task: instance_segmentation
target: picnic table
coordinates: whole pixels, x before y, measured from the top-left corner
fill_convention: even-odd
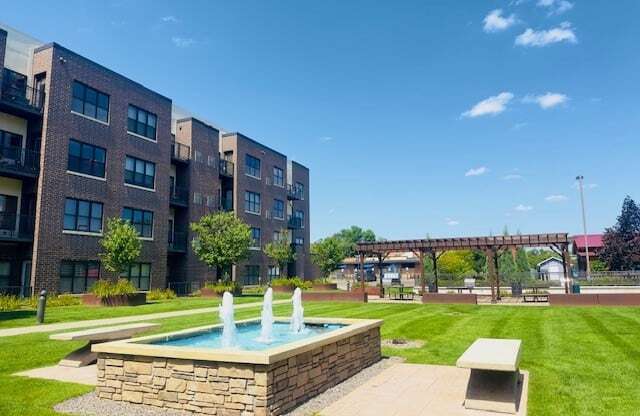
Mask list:
[[[388,289],[389,297],[395,300],[414,300],[414,292],[413,287],[406,287],[402,285],[397,286],[390,286]]]
[[[549,298],[548,296],[548,292],[546,288],[534,287],[525,290],[530,290],[530,293],[523,293],[523,302],[548,302]]]

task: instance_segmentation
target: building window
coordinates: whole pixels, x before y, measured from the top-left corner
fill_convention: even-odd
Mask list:
[[[298,246],[303,246],[304,244],[304,238],[302,237],[296,237],[294,241],[294,244]]]
[[[154,114],[130,104],[128,108],[128,119],[127,128],[128,132],[142,136],[154,141],[156,141],[156,136],[157,116]]]
[[[301,182],[296,182],[295,185],[295,191],[296,195],[298,195],[301,200],[304,200],[304,194],[305,196],[304,189],[304,184],[300,183]]]
[[[193,203],[197,205],[202,205],[203,201],[203,196],[202,194],[198,192],[194,192],[193,197]]]
[[[8,287],[9,285],[10,274],[11,268],[11,263],[7,261],[0,261],[0,287]]]
[[[273,210],[273,218],[278,219],[284,219],[284,203],[282,200],[274,199]]]
[[[122,276],[127,279],[139,290],[146,291],[150,289],[150,277],[151,263],[134,263],[129,266],[129,269],[124,272]]]
[[[0,151],[2,156],[6,158],[4,151],[10,149],[22,149],[22,142],[23,136],[6,131],[0,130]]]
[[[122,218],[130,222],[134,227],[140,236],[144,238],[153,238],[153,212],[149,211],[125,207],[122,212]]]
[[[211,195],[207,195],[209,196],[206,196],[206,206],[210,208],[211,208],[215,207],[215,197]]]
[[[253,241],[252,244],[251,249],[258,250],[261,248],[261,229],[256,227],[251,227],[251,236]]]
[[[261,213],[261,194],[249,191],[245,191],[245,211],[250,213],[259,214]]]
[[[281,232],[279,231],[274,231],[273,234],[273,241],[276,242],[280,241],[281,236]]]
[[[103,204],[102,203],[76,199],[72,198],[66,198],[64,213],[64,230],[97,233],[102,233]]]
[[[279,277],[279,267],[277,266],[269,266],[268,271],[268,276],[269,280],[274,279]]]
[[[284,187],[284,174],[283,169],[282,169],[278,167],[273,167],[273,184],[277,186]]]
[[[302,229],[305,225],[304,222],[304,212],[299,210],[296,210],[294,214],[294,216]]]
[[[207,158],[207,165],[210,167],[215,167],[216,160],[214,156],[210,155],[208,155]]]
[[[125,183],[152,189],[154,189],[155,173],[155,163],[146,161],[129,156],[126,156],[125,167]]]
[[[259,159],[247,154],[245,160],[245,164],[246,174],[252,176],[256,178],[261,178],[261,173],[260,171],[261,167],[261,163],[260,159]]]
[[[105,171],[106,151],[104,148],[80,142],[70,138],[68,150],[68,170],[71,171],[93,176],[104,178],[105,176]]]
[[[197,162],[202,162],[203,159],[202,152],[198,151],[199,150],[194,150],[194,160]]]
[[[247,285],[255,285],[259,284],[260,276],[260,266],[256,265],[249,265],[245,266],[245,279],[244,284]]]
[[[99,277],[100,267],[99,262],[95,261],[73,261],[63,260],[61,263],[60,273],[59,290],[62,293],[84,293],[90,290],[94,283],[98,281]]]
[[[109,96],[90,87],[78,81],[73,81],[72,111],[103,122],[107,123],[109,118]]]

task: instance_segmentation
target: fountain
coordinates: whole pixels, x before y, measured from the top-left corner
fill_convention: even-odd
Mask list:
[[[219,309],[219,316],[223,323],[223,329],[222,333],[221,346],[226,348],[229,347],[234,347],[236,344],[236,329],[234,317],[233,295],[226,290],[223,295],[222,304]]]
[[[292,313],[290,328],[292,332],[297,333],[301,333],[304,329],[304,310],[302,306],[302,293],[300,288],[295,288],[292,299],[293,305],[293,315]]]
[[[273,300],[272,288],[269,287],[266,291],[264,295],[263,305],[261,315],[261,330],[260,335],[257,339],[258,342],[267,343],[271,343],[273,340],[273,322],[274,322],[272,306]]]

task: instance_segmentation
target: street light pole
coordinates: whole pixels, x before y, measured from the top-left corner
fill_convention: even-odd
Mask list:
[[[584,239],[585,250],[586,268],[586,276],[587,280],[590,280],[590,269],[589,248],[587,234],[585,207],[584,197],[583,184],[584,176],[580,175],[576,177],[577,182],[578,180],[581,202],[582,216]]]

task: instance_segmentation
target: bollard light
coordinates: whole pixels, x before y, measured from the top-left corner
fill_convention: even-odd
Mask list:
[[[37,323],[41,325],[44,321],[46,304],[46,299],[47,291],[43,289],[40,293],[40,296],[38,300],[37,311]]]

